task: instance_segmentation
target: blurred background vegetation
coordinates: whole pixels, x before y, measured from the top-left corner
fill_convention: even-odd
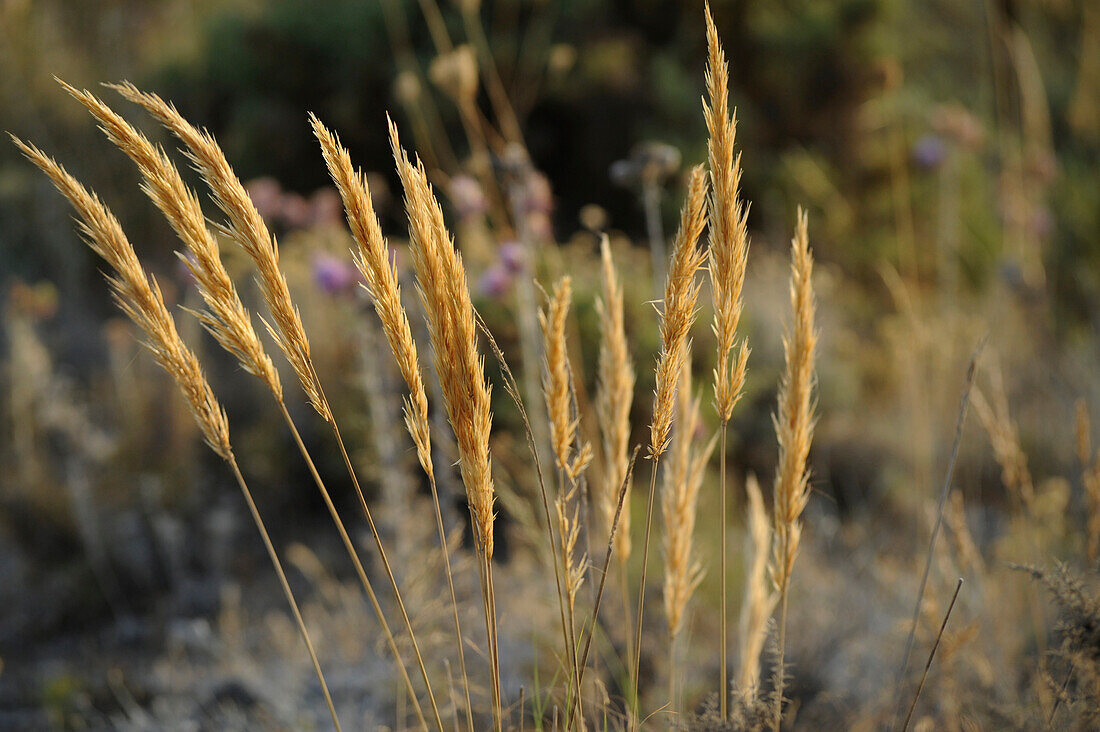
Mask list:
[[[715,18],[728,55],[754,247],[747,318],[757,363],[735,434],[737,468],[769,475],[774,465],[773,409],[786,247],[796,204],[809,208],[823,311],[822,426],[813,458],[826,513],[842,522],[855,513],[903,529],[877,541],[885,551],[920,533],[906,517],[934,493],[967,354],[985,333],[1004,376],[983,386],[1006,395],[1036,475],[1074,475],[1072,403],[1100,404],[1100,4],[1087,0],[782,0],[712,0]],[[657,206],[669,230],[680,203],[680,169],[705,160],[706,131],[701,111],[706,42],[698,0],[454,0],[426,19],[419,0],[0,0],[0,127],[46,148],[111,205],[173,302],[194,305],[171,231],[139,193],[136,173],[52,79],[55,75],[80,88],[127,79],[172,101],[189,120],[211,129],[284,243],[287,266],[324,367],[351,398],[344,407],[366,446],[371,420],[358,405],[362,317],[362,304],[346,294],[346,234],[306,114],[311,110],[336,131],[370,179],[386,232],[400,240],[405,228],[385,134],[385,113],[393,115],[441,188],[477,285],[478,304],[510,353],[521,350],[508,307],[510,227],[479,223],[481,189],[463,189],[474,152],[461,106],[462,60],[439,39],[469,37],[468,14],[478,16],[533,167],[543,175],[534,193],[544,240],[558,244],[537,267],[542,281],[593,254],[596,230],[610,231],[628,278],[628,318],[650,321],[646,210],[634,167],[652,153],[673,157]],[[0,591],[0,656],[70,658],[99,646],[65,645],[56,638],[97,632],[104,617],[132,619],[110,642],[163,634],[132,618],[211,615],[226,602],[212,576],[239,576],[260,559],[240,559],[225,516],[239,509],[168,387],[119,323],[93,255],[79,242],[64,203],[11,145],[0,145],[0,351],[7,393],[0,401],[0,577],[13,577]],[[294,507],[320,517],[320,505],[293,488],[307,480],[250,383],[211,347],[205,361],[233,419],[237,443],[268,492],[272,517]],[[45,707],[62,720],[72,704],[126,705],[76,672],[12,674],[10,661],[0,675],[0,708]],[[1005,530],[995,511],[1010,501],[989,445],[975,438],[966,444],[959,482],[982,514],[974,530],[983,551]],[[595,361],[594,271],[577,278],[579,352],[591,385]],[[645,424],[654,333],[637,326],[639,381],[635,423]],[[1055,507],[1086,505],[1077,479],[1051,489]],[[495,175],[509,166],[505,141],[489,139]],[[294,518],[284,528],[290,538],[310,537],[311,525]],[[167,146],[169,141],[120,102],[118,109]],[[494,101],[482,86],[475,107],[496,120]],[[1058,536],[1031,559],[1057,557]],[[243,276],[244,262],[227,248],[227,257]],[[516,419],[502,401],[498,421]]]

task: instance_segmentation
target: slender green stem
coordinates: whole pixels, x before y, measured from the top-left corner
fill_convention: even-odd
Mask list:
[[[649,491],[643,547],[641,573],[639,585],[635,638],[633,650],[633,671],[631,680],[633,693],[632,706],[633,711],[630,717],[630,723],[631,729],[637,730],[639,723],[640,701],[639,696],[639,680],[641,649],[647,570],[652,524],[653,510],[657,476],[660,456],[655,454],[652,458],[651,481]]]
[[[238,483],[254,521],[259,531],[268,554],[277,574],[284,593],[291,607],[295,621],[305,643],[313,666],[320,683],[323,694],[335,728],[338,732],[342,729],[336,713],[330,692],[296,600],[291,590],[281,563],[249,489],[234,456],[230,454],[227,461]]]

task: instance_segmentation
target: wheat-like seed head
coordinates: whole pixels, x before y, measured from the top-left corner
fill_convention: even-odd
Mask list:
[[[704,115],[708,130],[708,158],[712,188],[709,203],[709,266],[714,304],[713,330],[717,346],[717,365],[714,371],[715,402],[719,417],[724,422],[728,421],[743,392],[749,352],[746,340],[742,339],[737,355],[730,361],[743,308],[743,291],[749,246],[747,228],[748,206],[742,203],[738,189],[741,175],[740,154],[735,155],[736,116],[730,114],[728,98],[728,65],[707,3],[705,7],[708,44],[708,64],[706,79],[709,102],[704,101]]]
[[[566,325],[572,296],[571,279],[565,275],[555,285],[545,310],[540,310],[538,315],[544,338],[544,348],[546,360],[546,373],[544,381],[544,392],[550,424],[551,441],[558,467],[572,480],[576,479],[583,467],[574,454],[574,448],[579,420],[575,410],[572,395],[572,376],[566,342]],[[586,452],[587,444],[580,452]]]
[[[707,254],[705,249],[697,248],[697,242],[707,221],[705,207],[707,180],[702,166],[697,166],[692,172],[688,196],[681,213],[680,227],[676,236],[666,284],[660,330],[662,344],[655,375],[655,399],[649,451],[652,458],[658,457],[667,449],[674,411],[676,386],[688,349],[689,334],[697,313],[697,302],[701,284],[695,277]]]
[[[680,632],[688,602],[702,578],[702,568],[693,550],[693,539],[698,497],[707,464],[716,443],[713,439],[703,451],[693,450],[695,442],[694,438],[700,422],[700,399],[692,396],[691,360],[689,355],[684,359],[677,394],[677,425],[673,436],[668,466],[665,471],[661,501],[664,520],[664,535],[663,539],[665,559],[664,601],[670,632],[674,636]]]
[[[791,268],[790,297],[793,319],[783,340],[786,366],[780,385],[777,412],[774,419],[779,447],[779,461],[774,487],[774,529],[776,537],[776,555],[772,566],[777,587],[785,588],[789,580],[800,539],[802,513],[809,499],[809,474],[807,460],[815,426],[814,405],[815,355],[817,336],[815,328],[815,302],[812,280],[813,260],[809,244],[807,215],[800,209],[791,248]]]
[[[353,256],[382,324],[385,335],[397,362],[399,370],[409,389],[405,413],[407,426],[416,446],[419,462],[429,475],[434,471],[431,459],[430,428],[427,398],[420,368],[417,350],[406,311],[401,300],[401,292],[395,263],[392,259],[373,205],[365,177],[355,170],[348,152],[341,144],[337,135],[325,128],[317,116],[310,114],[310,120],[315,135],[320,142],[325,162],[343,201],[349,226],[357,244],[357,250]]]
[[[777,600],[774,590],[768,583],[768,565],[771,552],[772,530],[763,501],[761,490],[755,474],[750,473],[746,480],[748,524],[751,549],[746,555],[751,557],[746,576],[746,589],[741,609],[740,624],[741,659],[738,686],[744,690],[755,689],[759,683],[760,658],[767,636],[767,624]]]
[[[142,92],[129,82],[111,86],[128,100],[143,107],[182,142],[190,159],[210,189],[214,200],[228,220],[220,229],[248,253],[257,268],[261,289],[275,325],[265,322],[265,326],[283,351],[295,372],[311,404],[322,418],[331,423],[332,415],[311,360],[310,348],[299,313],[292,300],[285,277],[279,267],[279,253],[277,244],[219,146],[209,133],[195,127],[182,117],[173,105],[154,94]]]
[[[388,119],[391,146],[404,191],[405,206],[410,226],[411,247],[421,301],[427,316],[435,363],[448,415],[459,448],[461,473],[474,518],[478,539],[487,558],[493,555],[494,492],[489,445],[492,420],[490,390],[485,378],[483,357],[478,353],[475,318],[464,266],[445,225],[441,207],[429,184],[422,163],[413,164],[401,146],[396,125]]]
[[[555,508],[558,520],[558,535],[564,568],[564,582],[566,595],[571,611],[575,608],[576,599],[587,571],[587,554],[578,548],[580,536],[579,492],[578,483],[573,482],[569,490],[561,492],[555,501]]]
[[[86,90],[79,90],[58,79],[65,90],[87,108],[98,121],[106,136],[137,165],[144,179],[142,189],[165,216],[193,257],[181,257],[193,275],[208,309],[198,314],[204,326],[224,348],[234,355],[245,370],[263,380],[277,397],[281,399],[282,387],[278,375],[252,325],[251,316],[241,301],[234,285],[222,263],[217,243],[208,229],[197,197],[184,183],[176,167],[163,152],[99,99]]]
[[[1006,487],[1018,493],[1025,507],[1030,511],[1034,510],[1035,496],[1034,484],[1027,462],[1027,457],[1021,446],[1017,426],[1011,416],[999,368],[989,370],[992,383],[993,405],[988,401],[981,389],[975,388],[971,396],[971,402],[978,417],[989,437],[996,459],[1002,470],[1002,481]]]
[[[36,147],[12,136],[14,142],[28,159],[44,172],[77,212],[81,234],[92,249],[110,265],[115,274],[107,276],[116,303],[145,334],[144,344],[157,361],[174,379],[183,393],[207,444],[222,458],[229,460],[232,456],[226,415],[214,396],[195,356],[178,335],[173,318],[165,305],[158,285],[146,275],[130,243],[116,218],[95,194],[90,192],[59,164]]]
[[[597,302],[601,333],[597,403],[597,411],[601,430],[605,467],[604,488],[598,494],[598,502],[609,532],[617,508],[619,492],[629,470],[630,414],[636,377],[626,338],[623,311],[623,293],[611,255],[608,239],[605,234],[601,242],[602,276],[602,296]],[[626,562],[631,551],[629,512],[624,510],[620,516],[618,529],[614,538],[614,550],[620,562]]]

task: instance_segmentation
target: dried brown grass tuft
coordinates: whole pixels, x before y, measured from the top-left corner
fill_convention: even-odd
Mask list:
[[[817,336],[814,323],[815,306],[812,282],[813,259],[809,246],[807,215],[800,210],[791,249],[791,272],[790,295],[793,319],[783,340],[786,366],[781,382],[775,423],[780,455],[774,487],[776,548],[773,568],[776,585],[782,589],[788,584],[800,540],[801,516],[810,496],[807,460],[815,426],[813,393]]]
[[[705,6],[708,49],[708,63],[705,78],[709,101],[704,103],[703,111],[708,130],[708,160],[712,187],[709,205],[709,268],[714,310],[712,329],[716,339],[717,357],[714,378],[715,407],[721,423],[720,436],[719,518],[720,534],[720,712],[725,719],[728,712],[728,662],[727,564],[728,552],[727,525],[728,519],[726,469],[727,429],[733,410],[743,393],[750,350],[744,337],[736,356],[732,356],[743,309],[743,289],[746,273],[749,244],[747,229],[748,207],[742,203],[738,189],[741,175],[741,153],[735,154],[736,114],[731,115],[728,96],[729,76],[728,64],[707,2]]]
[[[485,378],[483,357],[478,353],[476,318],[469,291],[465,269],[445,224],[441,207],[432,190],[421,162],[412,163],[401,145],[396,125],[388,118],[390,142],[398,173],[403,185],[406,211],[410,227],[411,246],[421,301],[427,317],[436,371],[440,381],[444,402],[458,447],[461,473],[471,511],[481,565],[480,569],[490,661],[494,724],[498,731],[502,725],[499,668],[492,563],[494,544],[494,494],[489,443],[492,421],[490,388]]]
[[[551,442],[557,465],[569,482],[576,482],[589,463],[592,454],[590,445],[586,443],[576,447],[579,420],[573,397],[573,380],[566,340],[566,326],[572,298],[571,279],[565,275],[555,285],[545,310],[540,310],[538,316],[543,333],[546,364],[546,376],[544,380],[544,394],[550,422]]]

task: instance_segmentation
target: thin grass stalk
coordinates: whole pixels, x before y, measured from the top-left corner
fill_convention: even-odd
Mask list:
[[[254,522],[261,534],[265,548],[274,566],[284,593],[291,607],[294,618],[305,643],[315,672],[321,684],[322,692],[337,732],[341,732],[341,726],[335,710],[332,698],[320,666],[317,655],[307,631],[297,602],[291,590],[281,563],[258,511],[256,504],[234,457],[231,455],[227,460],[245,499]]]
[[[727,541],[727,497],[726,464],[728,421],[722,421],[720,428],[720,472],[719,479],[720,513],[719,521],[720,529],[720,560],[719,564],[720,580],[720,664],[719,683],[720,713],[723,720],[728,719],[728,699],[729,693],[728,670],[728,626],[727,593],[728,575],[727,560],[728,556]]]
[[[504,379],[505,390],[516,406],[522,421],[529,449],[534,460],[542,507],[547,526],[547,535],[550,546],[550,557],[555,580],[564,643],[568,644],[568,634],[565,610],[565,597],[557,557],[557,540],[544,478],[543,469],[529,415],[526,410],[518,383],[498,344],[486,325],[479,317],[478,322],[479,329],[485,337],[497,361]]]
[[[586,669],[593,636],[595,633],[607,578],[610,568],[613,551],[616,545],[615,540],[616,531],[620,523],[629,484],[632,478],[635,461],[641,446],[636,446],[630,459],[627,471],[620,488],[616,511],[612,520],[600,580],[596,594],[589,626],[589,631],[585,639],[584,649],[581,654],[580,667],[581,678],[579,683],[583,683],[583,676]],[[620,574],[624,578],[623,589],[624,599],[628,600],[625,582],[625,574]],[[567,720],[567,726],[571,721],[574,710],[570,708]],[[630,613],[626,611],[625,615],[629,617]]]
[[[285,278],[279,267],[279,252],[277,243],[214,139],[209,133],[197,129],[183,118],[174,107],[156,95],[142,92],[130,83],[113,86],[122,96],[144,108],[183,142],[193,163],[211,190],[215,202],[227,217],[224,233],[244,248],[256,265],[263,294],[274,320],[274,326],[267,324],[269,332],[287,356],[312,406],[331,427],[370,529],[410,638],[425,684],[437,726],[442,730],[442,723],[428,674],[398,586],[339,430],[315,369],[310,353],[310,346]]]
[[[635,622],[635,634],[632,650],[631,696],[629,701],[631,705],[630,721],[631,729],[637,729],[640,723],[638,716],[640,711],[639,688],[640,661],[642,637],[642,628],[644,617],[645,588],[647,575],[648,553],[651,535],[654,499],[656,491],[656,478],[659,468],[660,456],[653,456],[651,464],[651,479],[648,493],[645,528],[643,536],[643,553],[637,603],[637,614]]]
[[[275,398],[329,510],[387,637],[419,718],[423,722],[422,713],[392,636],[359,559],[327,491],[286,409],[281,383],[252,326],[250,315],[241,302],[230,277],[221,262],[218,245],[208,231],[198,199],[184,183],[174,164],[142,135],[100,100],[86,91],[79,91],[58,79],[61,85],[96,117],[108,138],[135,162],[144,177],[143,189],[164,214],[191,254],[193,259],[184,259],[195,278],[208,310],[197,314],[204,326],[224,348],[237,358],[244,369],[265,383]]]
[[[665,560],[664,607],[668,622],[670,659],[674,658],[673,650],[682,629],[689,601],[702,579],[702,568],[692,549],[699,493],[708,463],[717,440],[714,436],[702,450],[693,450],[694,437],[700,422],[701,398],[692,398],[691,357],[684,360],[677,396],[677,423],[670,452],[670,461],[665,471],[661,502],[664,529],[663,544]],[[670,692],[675,689],[676,666],[670,666]],[[670,707],[674,712],[678,709],[676,696],[670,693]]]
[[[347,552],[352,560],[358,577],[367,595],[373,610],[379,621],[391,653],[394,658],[419,723],[424,730],[428,728],[424,715],[391,629],[352,541],[309,452],[284,402],[280,400],[278,404],[283,417],[319,491],[332,518]]]
[[[705,205],[707,182],[702,166],[697,166],[692,172],[688,195],[682,210],[680,227],[676,237],[666,285],[660,326],[662,345],[655,372],[654,410],[650,430],[649,456],[652,461],[651,478],[647,506],[633,655],[631,728],[636,730],[638,723],[638,692],[642,631],[648,562],[657,474],[661,455],[667,450],[673,421],[676,389],[689,347],[689,334],[697,313],[697,302],[701,285],[695,277],[707,253],[695,246],[706,223]]]
[[[963,583],[963,579],[959,578],[955,589],[931,650],[916,691],[905,718],[901,727],[901,732],[905,732],[908,728],[925,682],[950,617]],[[1054,720],[1052,713],[1050,721]]]
[[[705,7],[708,48],[708,62],[705,78],[709,102],[704,102],[703,109],[708,131],[708,162],[712,187],[710,199],[710,275],[714,304],[713,331],[716,339],[717,363],[714,373],[715,406],[721,425],[720,466],[720,573],[721,593],[720,642],[720,712],[723,720],[728,719],[728,621],[727,602],[728,520],[726,471],[727,431],[732,412],[743,393],[749,349],[744,338],[736,355],[734,349],[743,308],[743,288],[745,280],[749,242],[747,231],[748,206],[743,204],[738,189],[741,175],[740,154],[735,155],[736,113],[731,114],[728,96],[729,76],[728,65],[708,3]]]
[[[112,212],[59,164],[36,147],[26,143],[12,135],[11,139],[27,158],[47,175],[58,190],[69,200],[79,217],[79,230],[88,245],[111,266],[115,273],[107,277],[115,302],[146,336],[144,343],[156,360],[170,375],[180,388],[208,446],[228,464],[241,490],[291,608],[297,626],[309,654],[335,728],[341,729],[329,689],[307,629],[277,553],[237,463],[231,446],[226,415],[213,394],[196,357],[178,335],[174,320],[165,305],[159,286],[144,272],[133,248]]]
[[[960,400],[951,452],[948,461],[936,511],[937,516],[930,536],[921,577],[911,619],[903,656],[895,677],[895,696],[897,705],[891,718],[895,721],[900,714],[902,701],[900,696],[914,642],[921,606],[929,575],[936,542],[943,522],[944,512],[961,443],[963,429],[976,373],[977,361],[985,344],[984,337],[970,359]]]
[[[786,368],[780,384],[777,412],[774,419],[779,447],[779,459],[774,486],[776,552],[773,561],[774,580],[778,589],[780,607],[773,723],[777,731],[781,725],[784,681],[784,662],[789,583],[801,536],[801,517],[810,495],[807,461],[815,424],[814,406],[815,354],[817,338],[814,321],[815,306],[812,279],[813,260],[809,245],[807,215],[799,208],[791,250],[791,271],[790,294],[792,317],[784,342]]]
[[[421,299],[428,322],[436,368],[449,418],[459,451],[461,472],[484,570],[483,603],[486,619],[494,702],[494,727],[499,730],[502,724],[498,649],[496,639],[495,597],[492,578],[493,535],[495,495],[491,467],[489,440],[492,424],[490,389],[485,379],[483,357],[478,353],[476,317],[470,296],[465,269],[444,221],[441,207],[433,192],[421,162],[413,164],[401,146],[396,126],[389,120],[390,143],[404,191],[405,206],[409,221],[412,251]]]
[[[409,392],[405,405],[405,422],[416,448],[418,460],[429,481],[437,530],[451,602],[452,616],[462,676],[468,728],[474,730],[468,675],[447,537],[443,523],[432,457],[428,405],[415,342],[406,311],[402,303],[397,273],[375,212],[365,177],[354,168],[350,156],[335,134],[325,128],[317,116],[310,114],[310,120],[314,133],[321,145],[324,159],[343,201],[349,226],[357,245],[354,260],[364,280],[364,287],[371,299],[382,323],[384,333]]]

